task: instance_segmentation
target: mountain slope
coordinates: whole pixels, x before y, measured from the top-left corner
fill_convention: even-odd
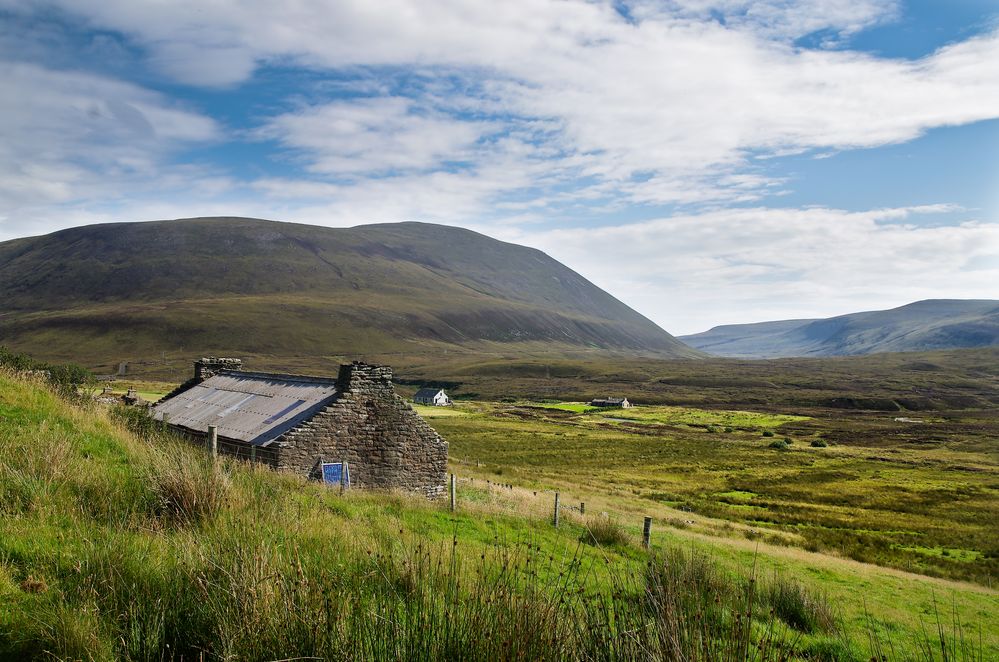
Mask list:
[[[86,226],[0,244],[0,342],[37,354],[107,360],[172,351],[250,353],[283,356],[418,352],[428,348],[466,347],[498,342],[509,347],[530,343],[678,356],[697,354],[635,311],[540,251],[498,241],[465,229],[419,223],[384,224],[337,229],[243,218],[203,218],[183,220]]]
[[[924,300],[889,310],[849,314],[826,319],[807,319],[720,326],[705,332],[680,337],[691,346],[714,355],[747,358],[769,358],[803,356],[828,356],[978,347],[999,345],[999,300]]]

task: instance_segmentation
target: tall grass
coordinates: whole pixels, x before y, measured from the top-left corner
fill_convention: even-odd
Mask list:
[[[101,411],[83,413],[41,392],[24,389],[4,393],[5,421],[0,421],[0,471],[19,476],[26,495],[19,506],[0,513],[0,659],[189,660],[345,659],[350,660],[680,660],[693,661],[857,660],[861,645],[843,639],[823,597],[779,577],[760,587],[754,574],[734,575],[704,553],[672,547],[646,556],[618,528],[599,535],[618,550],[594,549],[575,540],[579,528],[567,522],[559,532],[510,517],[513,539],[473,544],[456,533],[460,517],[397,495],[363,494],[340,496],[291,476],[208,458],[202,451],[149,429],[141,438],[128,434]],[[941,634],[946,657],[933,647],[931,659],[974,660],[977,649]],[[441,541],[422,531],[445,520],[456,534]],[[890,640],[879,634],[867,647],[878,654]]]
[[[605,515],[587,518],[583,525],[584,529],[580,537],[580,541],[588,544],[601,546],[628,545],[631,541],[631,537],[623,526],[618,522]]]
[[[800,583],[787,576],[775,574],[761,591],[761,597],[773,611],[775,615],[797,631],[805,633],[821,632],[834,633],[837,628],[836,619],[825,596],[810,590]]]
[[[156,463],[152,466],[147,478],[156,496],[155,513],[170,523],[178,525],[192,524],[208,520],[223,508],[230,495],[231,485],[227,465],[201,453],[183,452],[174,446],[167,446]]]

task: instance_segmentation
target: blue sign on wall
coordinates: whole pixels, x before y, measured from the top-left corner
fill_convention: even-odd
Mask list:
[[[322,463],[322,470],[323,482],[330,485],[335,485],[339,486],[342,482],[345,487],[350,487],[350,481],[349,466],[345,468],[344,463],[341,462],[337,463]]]

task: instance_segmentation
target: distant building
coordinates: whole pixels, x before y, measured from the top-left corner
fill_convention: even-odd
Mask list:
[[[417,391],[413,398],[414,403],[435,406],[450,406],[452,402],[443,389],[431,388],[422,388]]]
[[[242,371],[238,360],[209,358],[197,362],[195,377],[152,407],[153,418],[167,422],[171,428],[199,441],[207,438],[209,425],[217,426],[218,452],[318,479],[325,477],[324,465],[348,462],[351,484],[359,487],[396,488],[437,496],[444,492],[449,444],[393,391],[391,368],[355,363],[341,366],[337,379]]]
[[[126,404],[132,406],[142,406],[147,405],[147,402],[139,395],[134,387],[129,387],[125,395],[121,396],[122,401]],[[104,392],[109,392],[112,390],[108,387],[105,387]]]
[[[633,405],[625,398],[599,398],[591,401],[590,405],[596,407],[628,408],[629,408]]]

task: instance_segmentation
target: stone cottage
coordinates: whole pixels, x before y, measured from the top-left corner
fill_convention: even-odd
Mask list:
[[[231,359],[203,359],[196,363],[195,376],[152,408],[152,416],[190,437],[206,439],[209,425],[216,425],[219,452],[263,463],[280,470],[288,470],[314,478],[322,477],[323,463],[348,462],[351,485],[360,487],[398,488],[437,497],[444,491],[449,445],[393,389],[391,368],[357,363],[342,365],[336,379],[242,371],[240,365]]]

